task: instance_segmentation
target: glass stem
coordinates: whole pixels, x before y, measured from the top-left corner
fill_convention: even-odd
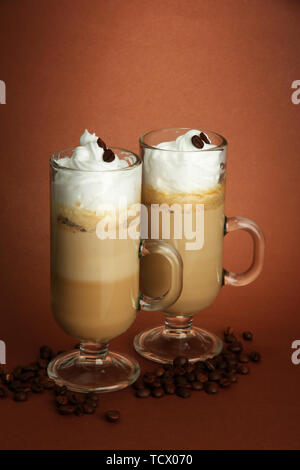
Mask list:
[[[191,315],[177,316],[173,316],[165,314],[165,321],[164,334],[173,336],[174,337],[182,338],[190,334],[192,327],[193,316]]]
[[[94,362],[98,365],[104,364],[107,358],[108,352],[108,342],[99,342],[83,341],[83,339],[80,343],[80,359],[84,362]]]

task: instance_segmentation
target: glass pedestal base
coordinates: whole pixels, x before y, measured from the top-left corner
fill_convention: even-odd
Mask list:
[[[90,355],[84,355],[78,350],[74,350],[69,352],[61,354],[51,361],[48,367],[48,376],[53,379],[58,386],[65,386],[72,391],[84,393],[93,392],[105,392],[116,391],[124,388],[135,382],[140,373],[140,368],[138,362],[134,359],[124,354],[113,352],[107,353],[104,358]]]
[[[153,328],[147,329],[139,333],[134,339],[134,346],[136,350],[141,356],[158,363],[167,364],[172,363],[174,358],[178,356],[184,356],[188,358],[190,362],[202,361],[213,357],[221,352],[223,347],[223,342],[217,335],[204,329],[196,327],[192,327],[186,332],[175,330],[170,330],[163,326],[159,326]]]

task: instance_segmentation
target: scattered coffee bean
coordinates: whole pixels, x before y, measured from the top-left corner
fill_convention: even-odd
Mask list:
[[[143,375],[143,380],[145,384],[149,385],[153,383],[156,379],[156,377],[153,373],[147,372]]]
[[[176,376],[174,380],[175,384],[179,386],[183,386],[187,385],[188,381],[187,380],[184,376]]]
[[[141,398],[145,398],[149,397],[151,393],[150,390],[151,389],[145,388],[139,388],[141,389],[137,389],[135,395],[137,396],[135,397]]]
[[[95,408],[92,402],[84,402],[82,406],[83,406],[83,410],[85,414],[93,414],[95,412]]]
[[[75,411],[75,406],[71,405],[63,405],[58,408],[58,412],[62,415],[72,415]]]
[[[165,395],[164,391],[162,387],[158,387],[160,388],[155,388],[151,391],[151,395],[156,398],[160,398],[164,396]]]
[[[261,358],[261,357],[260,353],[259,353],[255,351],[254,351],[250,353],[249,357],[252,362],[260,362]]]
[[[46,369],[48,365],[48,361],[45,359],[39,359],[37,363],[39,368],[42,369]]]
[[[111,162],[115,159],[115,155],[111,149],[107,149],[107,147],[104,151],[103,156],[103,161],[107,162]]]
[[[201,138],[200,135],[193,135],[191,139],[192,143],[194,146],[195,147],[200,149],[203,148],[204,144],[204,143]]]
[[[105,149],[107,148],[105,142],[99,137],[97,140],[97,142],[98,146],[104,149]]]
[[[177,387],[176,388],[176,395],[177,395],[182,398],[189,398],[191,394],[190,390],[187,387],[181,386]]]
[[[231,384],[232,383],[230,379],[227,377],[222,377],[219,381],[219,386],[222,388],[228,388]]]
[[[120,421],[120,412],[117,410],[108,410],[105,414],[106,420],[112,423],[116,423]]]
[[[243,345],[239,342],[235,342],[233,343],[232,343],[228,346],[228,350],[231,352],[236,353],[240,353],[243,349]]]
[[[196,374],[196,380],[202,383],[204,383],[208,381],[208,375],[202,372],[198,372],[200,373]]]
[[[94,392],[91,392],[87,394],[86,398],[93,401],[98,402],[99,400],[99,394],[98,394]],[[77,395],[77,398],[80,398],[80,395]]]
[[[205,368],[210,372],[215,370],[215,368],[214,363],[212,359],[208,359],[203,363],[205,364]]]
[[[221,379],[222,375],[223,374],[219,371],[217,370],[213,370],[215,371],[210,372],[208,376],[208,380],[211,381],[219,381]]]
[[[247,341],[251,341],[253,340],[253,336],[252,332],[248,331],[244,331],[242,334],[243,339]]]
[[[67,387],[63,386],[60,386],[56,385],[55,388],[55,394],[58,395],[63,395],[67,394],[68,390]]]
[[[34,393],[39,394],[37,393],[41,393],[43,392],[43,388],[42,385],[35,383],[34,382],[31,386],[31,391]]]
[[[226,378],[228,378],[231,382],[232,383],[236,383],[237,381],[237,375],[236,377],[235,373],[229,372],[226,374]]]
[[[242,375],[247,375],[249,372],[249,367],[245,365],[240,365],[237,369],[237,373],[238,373]]]
[[[219,392],[219,385],[215,382],[211,382],[209,381],[204,384],[204,389],[207,394],[215,394]]]
[[[224,336],[224,341],[227,343],[235,343],[237,340],[236,336],[232,334],[227,334],[229,335]]]
[[[248,363],[249,361],[249,356],[245,353],[241,353],[238,357],[238,362],[243,363]]]
[[[232,334],[234,334],[234,331],[232,327],[228,326],[224,331],[224,336]]]
[[[0,387],[0,399],[3,399],[7,397],[7,393],[5,389],[2,387]]]
[[[205,385],[201,382],[199,381],[195,381],[193,382],[192,382],[191,386],[192,390],[194,390],[198,391],[203,390],[204,386]]]
[[[159,367],[156,371],[155,374],[157,377],[161,377],[164,376],[165,372],[165,369],[163,367]]]
[[[173,360],[173,364],[174,368],[182,368],[188,365],[188,359],[186,357],[182,356],[178,356]]]
[[[83,405],[81,404],[79,405],[77,405],[74,412],[76,416],[82,416],[84,413]]]
[[[170,395],[174,394],[176,389],[175,384],[171,383],[167,384],[164,385],[164,390],[166,394]]]
[[[196,379],[196,377],[194,373],[193,372],[189,372],[185,374],[185,378],[186,378],[188,382],[194,382]]]
[[[56,405],[59,406],[67,405],[68,403],[68,399],[66,395],[60,395],[62,396],[57,396],[56,399]]]
[[[83,403],[88,406],[92,406],[95,410],[97,408],[98,404],[98,402],[91,399],[88,399]]]
[[[19,402],[23,402],[27,400],[27,393],[22,391],[18,392],[16,392],[13,397],[14,401]]]

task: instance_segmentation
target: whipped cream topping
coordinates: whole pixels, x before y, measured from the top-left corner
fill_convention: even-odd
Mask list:
[[[58,203],[69,206],[73,206],[98,213],[102,211],[104,203],[112,206],[117,209],[122,198],[123,203],[132,204],[140,201],[141,164],[130,169],[135,160],[133,156],[123,156],[121,149],[112,162],[103,161],[104,149],[97,144],[98,137],[94,134],[90,134],[86,129],[80,139],[80,146],[75,148],[72,157],[65,157],[54,160],[61,168],[56,171],[53,186],[54,198]],[[113,171],[112,170],[127,169],[124,171]]]
[[[188,193],[205,191],[213,188],[218,184],[223,165],[220,164],[225,163],[225,149],[216,149],[215,145],[203,142],[203,146],[201,150],[195,147],[192,142],[192,137],[200,134],[201,130],[190,130],[184,134],[179,136],[176,140],[168,142],[163,142],[155,146],[155,149],[144,148],[144,179],[146,184],[159,191],[168,192]]]

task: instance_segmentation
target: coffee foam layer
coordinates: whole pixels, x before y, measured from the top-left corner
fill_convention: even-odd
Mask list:
[[[201,130],[191,130],[180,136],[174,141],[160,143],[154,148],[144,148],[144,180],[146,184],[161,192],[196,193],[213,189],[217,185],[224,170],[225,156],[225,150],[218,148],[214,145],[203,142],[203,148],[200,150],[195,147],[192,142],[192,137],[196,135],[200,135]]]

